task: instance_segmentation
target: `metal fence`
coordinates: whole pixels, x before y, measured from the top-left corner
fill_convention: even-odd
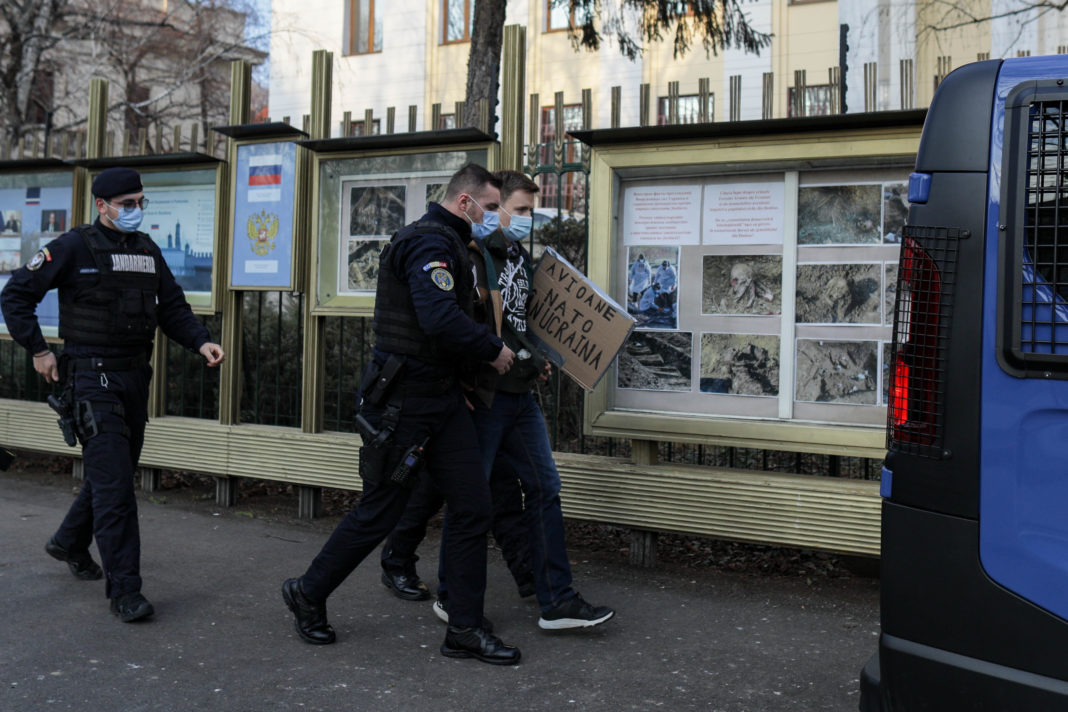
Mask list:
[[[166,381],[163,410],[165,415],[217,420],[219,413],[219,369],[206,367],[203,357],[172,341],[167,341],[166,354]],[[221,332],[221,319],[219,315],[200,316],[200,321],[206,326],[213,339],[218,339]]]
[[[240,421],[246,423],[300,427],[303,347],[303,295],[286,292],[247,292],[242,295],[242,385],[240,399]]]

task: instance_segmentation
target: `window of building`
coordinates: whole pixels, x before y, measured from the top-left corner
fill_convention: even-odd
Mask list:
[[[456,117],[455,113],[449,113],[440,115],[438,129],[453,129],[457,127]]]
[[[367,134],[365,130],[366,125],[364,121],[354,121],[351,125],[351,136],[380,135],[381,133],[381,119],[372,119],[372,126],[370,134]]]
[[[150,91],[149,87],[131,82],[126,89],[126,97],[127,101],[126,118],[127,127],[132,131],[145,129],[149,126],[150,120],[148,113],[148,107],[144,104],[150,97]]]
[[[346,7],[346,14],[347,54],[362,54],[382,51],[382,7],[384,3],[373,0],[348,0]]]
[[[576,173],[573,171],[562,174],[562,180],[558,181],[557,174],[541,174],[537,178],[540,190],[539,202],[542,207],[560,208],[568,212],[578,207],[582,202],[583,183],[576,180]],[[550,165],[555,162],[554,151],[556,136],[556,123],[555,106],[542,107],[539,155],[539,162],[544,165]],[[572,104],[563,106],[563,128],[565,132],[582,129],[582,104]],[[581,160],[580,145],[575,141],[570,141],[565,137],[562,159],[564,163],[573,163]]]
[[[461,42],[470,41],[471,35],[471,26],[474,10],[475,0],[443,0],[443,43]]]
[[[568,30],[569,28],[585,24],[590,15],[591,10],[582,10],[576,11],[571,9],[568,0],[545,0],[546,6],[546,32]]]
[[[700,109],[700,95],[679,95],[678,100],[676,124],[689,124],[701,122]],[[668,123],[670,106],[668,97],[658,97],[657,125],[664,125]],[[710,93],[707,98],[707,121],[714,121],[714,95]]]
[[[821,85],[811,85],[805,86],[803,95],[804,109],[800,114],[802,116],[818,116],[829,115],[835,112],[833,105],[834,95],[831,83]],[[793,117],[799,115],[795,109],[795,101],[796,89],[791,87],[788,91],[788,116]]]
[[[55,73],[51,68],[39,68],[34,72],[31,86],[29,102],[26,118],[27,123],[40,124],[46,123],[48,112],[52,110],[54,97]]]

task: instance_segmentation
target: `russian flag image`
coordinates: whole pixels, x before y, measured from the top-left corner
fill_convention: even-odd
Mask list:
[[[282,180],[282,154],[267,154],[249,157],[248,190],[248,202],[278,202],[281,198],[281,191],[280,187]]]
[[[151,224],[150,227],[151,230],[159,230],[159,224]]]
[[[26,190],[26,194],[25,205],[39,205],[40,201],[41,187],[28,187]]]

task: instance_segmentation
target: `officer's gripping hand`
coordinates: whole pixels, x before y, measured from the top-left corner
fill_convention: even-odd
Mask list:
[[[507,345],[503,345],[501,350],[496,359],[490,363],[499,374],[503,375],[511,368],[515,354]]]
[[[551,376],[551,362],[546,358],[542,372],[538,375],[538,380],[543,383],[548,381]]]
[[[54,353],[49,351],[33,356],[33,365],[35,369],[47,382],[59,382],[58,364]]]
[[[214,367],[220,364],[225,358],[225,354],[222,348],[218,344],[207,342],[200,347],[199,352],[206,359],[208,367]]]

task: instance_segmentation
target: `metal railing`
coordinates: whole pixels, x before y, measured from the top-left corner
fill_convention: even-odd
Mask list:
[[[303,344],[303,295],[286,292],[247,292],[241,295],[243,312],[242,383],[240,417],[241,422],[268,425],[300,427]]]
[[[204,357],[168,340],[166,348],[166,385],[164,391],[163,414],[170,416],[178,416],[205,419],[217,419],[219,412],[219,368],[207,368]],[[222,328],[220,315],[207,315],[198,317],[216,340]]]

